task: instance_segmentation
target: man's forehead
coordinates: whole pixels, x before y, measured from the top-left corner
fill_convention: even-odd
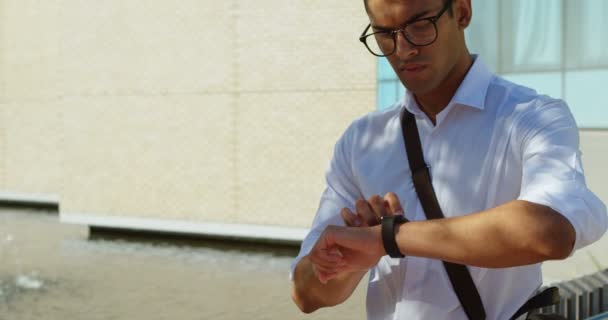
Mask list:
[[[417,16],[428,14],[439,8],[443,2],[442,0],[367,0],[368,14],[373,25],[393,25],[393,26],[402,24]]]

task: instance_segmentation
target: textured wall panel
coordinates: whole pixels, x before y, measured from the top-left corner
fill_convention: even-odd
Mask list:
[[[6,125],[5,116],[7,105],[4,103],[0,103],[0,190],[7,190],[6,175],[6,163],[5,165],[6,157],[7,144],[6,135]]]
[[[1,132],[3,133],[2,150],[2,159],[4,182],[1,188],[6,191],[28,194],[58,194],[60,189],[63,175],[61,159],[61,152],[63,145],[60,119],[63,111],[56,99],[47,101],[13,102],[2,105],[3,117]]]
[[[168,1],[121,0],[91,1],[63,0],[61,4],[60,44],[61,54],[59,62],[62,92],[89,95],[103,94],[138,95],[144,93],[162,94],[169,92],[225,92],[233,89],[233,62],[230,53],[233,49],[234,38],[231,26],[232,14],[230,1],[207,1],[189,0],[173,2]]]
[[[608,179],[608,168],[605,166],[608,159],[608,130],[604,131],[596,131],[582,130],[580,133],[580,140],[583,162],[587,184],[607,205],[608,203],[608,186],[606,182]]]
[[[296,1],[267,0],[262,3],[255,1],[238,1],[237,22],[237,35],[239,52],[238,63],[238,78],[240,89],[247,91],[290,90],[298,91],[316,89],[369,89],[375,87],[375,60],[359,41],[358,37],[368,22],[362,2],[349,0],[329,1],[316,0]]]
[[[11,0],[1,2],[0,17],[0,78],[2,82],[2,99],[38,99],[42,96],[47,98],[57,95],[59,85],[61,81],[58,62],[61,52],[59,44],[60,32],[59,6],[57,1]]]
[[[145,216],[229,222],[234,208],[233,132],[231,128],[232,99],[225,95],[208,96],[136,97],[77,98],[67,99],[62,107],[65,111],[63,126],[65,143],[63,149],[64,168],[63,173],[65,179],[62,190],[62,211],[74,213],[96,213],[100,214]]]
[[[333,145],[353,119],[367,113],[373,106],[373,91],[353,93],[324,93],[244,94],[239,101],[238,136],[238,172],[239,176],[238,197],[238,216],[241,223],[259,223],[275,225],[309,226],[316,211],[325,182],[324,174],[333,153]]]
[[[1,54],[3,117],[6,140],[2,156],[3,189],[14,192],[59,194],[63,212],[123,216],[143,216],[217,222],[308,226],[316,208],[323,185],[323,174],[336,139],[352,119],[373,108],[375,59],[365,52],[356,37],[366,20],[362,5],[343,0],[338,2],[300,1],[285,3],[274,0],[257,3],[237,1],[183,1],[176,3],[137,0],[92,2],[75,0],[59,0],[42,3],[31,0],[3,2]],[[287,190],[284,199],[265,200],[266,195]],[[295,219],[285,208],[299,213],[299,218]]]

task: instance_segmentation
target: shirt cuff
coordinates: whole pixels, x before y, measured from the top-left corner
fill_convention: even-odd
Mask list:
[[[582,248],[598,240],[605,233],[607,223],[606,208],[604,204],[590,191],[585,186],[578,183],[573,183],[574,185],[560,187],[556,185],[547,184],[542,187],[532,188],[518,198],[518,200],[523,200],[549,207],[562,215],[570,222],[574,229],[576,234],[576,239],[571,255],[577,250]]]

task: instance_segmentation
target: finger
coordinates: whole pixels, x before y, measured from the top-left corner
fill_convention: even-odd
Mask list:
[[[342,256],[339,251],[327,250],[320,250],[311,253],[309,257],[310,261],[314,264],[328,268],[331,268],[337,266],[341,266],[345,264]]]
[[[328,250],[327,254],[333,257],[338,257],[342,258],[343,256],[339,248],[335,247],[333,247]]]
[[[316,276],[319,281],[323,284],[325,284],[330,280],[337,277],[339,274],[343,273],[346,268],[344,267],[331,268],[327,268],[313,264],[312,267],[314,275]]]
[[[384,199],[378,195],[373,195],[375,196],[370,197],[369,201],[368,201],[378,221],[382,218],[380,217],[387,215],[387,211],[385,210]]]
[[[389,212],[394,215],[404,215],[404,212],[399,200],[398,196],[394,193],[390,192],[385,195],[384,200],[389,203],[388,204],[389,208]]]
[[[351,227],[357,227],[361,226],[362,222],[360,218],[356,215],[348,208],[343,208],[340,213],[341,216],[346,226]]]
[[[311,263],[315,265],[320,267],[329,269],[334,268],[345,265],[345,262],[341,259],[339,258],[335,260],[330,260],[316,257],[318,258],[311,257],[310,259]]]
[[[332,274],[333,273],[328,273],[321,270],[321,268],[319,268],[319,266],[313,264],[312,267],[313,273],[318,280],[323,284],[326,284],[331,276]]]
[[[384,202],[385,209],[389,214],[390,215],[392,213],[389,202],[385,199],[383,199],[383,204]],[[386,196],[385,197],[386,199]]]
[[[344,266],[339,266],[329,267],[318,265],[313,265],[315,269],[316,269],[318,273],[323,273],[328,274],[337,273],[341,272],[344,268]]]
[[[317,279],[323,284],[327,284],[329,281],[337,276],[337,273],[328,273],[320,272],[315,275],[317,275]]]
[[[378,221],[376,216],[370,206],[366,200],[361,199],[356,201],[356,208],[357,214],[362,220],[363,224],[366,224],[363,226],[372,226],[378,224]]]

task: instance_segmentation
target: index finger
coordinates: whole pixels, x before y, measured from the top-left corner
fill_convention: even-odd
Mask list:
[[[383,198],[378,195],[373,195],[368,201],[368,202],[376,216],[379,221],[383,216],[385,216],[389,213],[386,207],[385,206]]]
[[[361,226],[362,223],[360,218],[350,210],[351,209],[345,207],[341,210],[340,214],[346,226],[351,227],[356,227]]]
[[[404,215],[404,212],[399,200],[398,196],[394,193],[390,192],[385,195],[384,199],[388,204],[389,210],[392,216],[393,215]]]
[[[378,218],[372,209],[367,201],[363,199],[358,199],[355,204],[356,213],[360,217],[362,221],[362,225],[367,226],[372,226],[378,224]]]

